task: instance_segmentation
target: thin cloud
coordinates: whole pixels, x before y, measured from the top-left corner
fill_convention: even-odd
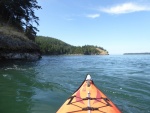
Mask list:
[[[120,14],[129,13],[143,11],[150,11],[150,7],[146,6],[142,5],[144,6],[132,3],[123,3],[125,4],[121,4],[113,7],[108,8],[104,8],[100,9],[102,11],[106,13],[113,14]]]
[[[90,14],[86,15],[86,17],[94,19],[100,17],[100,14]]]

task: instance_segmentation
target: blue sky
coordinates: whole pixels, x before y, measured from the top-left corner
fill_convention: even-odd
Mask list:
[[[42,10],[35,11],[36,16],[40,18],[38,29],[41,30],[36,34],[39,35],[53,37],[75,46],[91,45],[95,45],[100,46],[104,48],[111,54],[120,54],[134,52],[150,52],[150,0],[37,0],[39,5],[42,6]]]

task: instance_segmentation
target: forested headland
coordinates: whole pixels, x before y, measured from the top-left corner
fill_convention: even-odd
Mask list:
[[[33,59],[37,59],[41,58],[41,55],[56,55],[73,54],[94,55],[105,55],[109,53],[106,50],[101,47],[94,46],[90,45],[78,46],[74,46],[66,43],[58,39],[49,37],[39,36],[36,35],[38,31],[39,31],[37,27],[39,24],[39,19],[40,18],[35,15],[35,10],[42,10],[41,6],[39,6],[37,0],[1,0],[0,3],[0,60],[7,59]]]
[[[91,45],[77,46],[73,46],[62,41],[58,39],[50,37],[39,36],[35,38],[37,39],[35,40],[38,45],[40,46],[40,51],[41,49],[42,54],[47,55],[55,55],[74,54],[81,55],[79,54],[86,55],[108,55],[107,49],[106,51],[104,48]]]

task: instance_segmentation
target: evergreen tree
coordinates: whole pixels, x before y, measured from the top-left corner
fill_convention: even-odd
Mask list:
[[[70,45],[60,40],[53,38],[49,37],[45,37],[39,36],[36,38],[36,42],[40,47],[43,54],[51,55],[55,55],[70,54],[79,54],[90,55],[94,55],[98,54],[96,55],[100,54],[100,51],[97,50],[98,47],[100,49],[102,47],[100,47],[89,45],[81,46],[83,47],[77,46],[78,47]]]
[[[34,22],[38,25],[39,25],[38,21],[39,19],[36,15],[35,17],[34,9],[41,9],[41,6],[37,5],[39,3],[35,0],[0,0],[0,21],[1,21],[13,26],[14,27],[18,28],[20,30],[25,32],[25,33],[29,38],[30,39],[34,40],[35,38],[36,32],[38,31],[37,28],[32,25],[33,21]]]

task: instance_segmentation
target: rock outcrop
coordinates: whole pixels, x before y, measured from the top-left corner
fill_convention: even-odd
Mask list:
[[[104,50],[105,49],[96,48],[100,53],[100,55],[109,55],[108,51]]]
[[[5,59],[5,60],[10,59],[10,60],[12,59],[19,60],[17,59],[22,60],[39,60],[37,59],[41,58],[40,50],[39,46],[32,41],[30,40],[20,33],[22,35],[17,35],[11,31],[9,31],[13,33],[9,33],[9,34],[2,31],[4,30],[0,29],[0,60]]]

